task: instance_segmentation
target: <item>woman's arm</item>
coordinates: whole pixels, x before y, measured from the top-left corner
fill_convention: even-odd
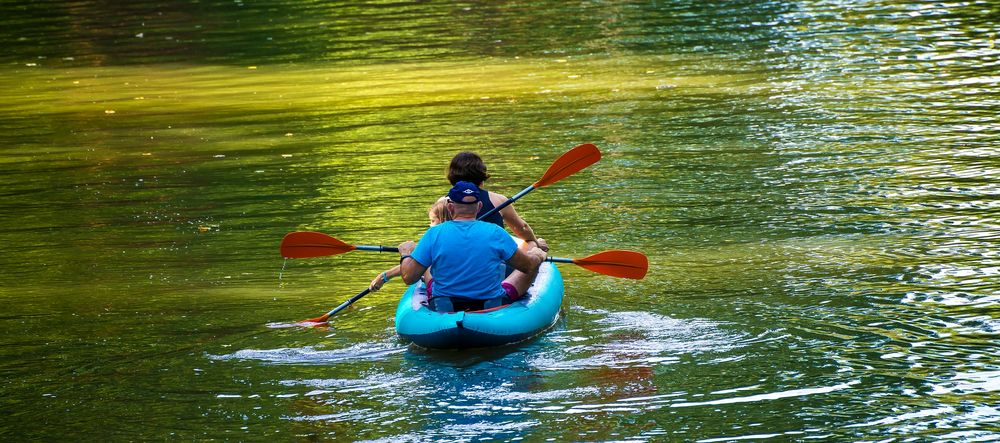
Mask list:
[[[401,275],[401,271],[400,266],[395,266],[381,273],[374,278],[370,284],[369,289],[372,291],[377,291],[381,289],[383,285],[393,278],[397,277]]]
[[[533,230],[527,222],[521,218],[512,205],[509,205],[499,211],[506,225],[509,226],[514,235],[520,238],[526,242],[536,242],[536,237]],[[494,206],[498,206],[507,201],[507,197],[490,191],[490,199]]]

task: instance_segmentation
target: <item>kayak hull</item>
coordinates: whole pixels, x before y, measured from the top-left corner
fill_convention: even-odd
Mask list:
[[[398,304],[395,323],[398,335],[422,347],[434,349],[456,349],[501,346],[529,339],[545,331],[557,321],[564,293],[564,286],[560,272],[554,264],[546,262],[541,265],[538,276],[525,297],[508,305],[493,310],[447,313],[440,313],[430,310],[427,306],[426,288],[419,282],[408,287]]]

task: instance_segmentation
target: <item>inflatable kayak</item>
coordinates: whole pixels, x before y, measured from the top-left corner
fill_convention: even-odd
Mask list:
[[[564,294],[564,286],[560,272],[553,263],[546,262],[541,265],[537,278],[525,297],[510,304],[489,310],[447,313],[441,313],[430,310],[427,306],[426,288],[421,281],[407,287],[397,307],[395,325],[399,336],[425,348],[442,349],[472,348],[498,346],[522,341],[538,335],[553,325],[557,319]]]

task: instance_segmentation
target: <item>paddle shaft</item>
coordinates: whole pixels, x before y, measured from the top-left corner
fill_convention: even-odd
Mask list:
[[[398,248],[396,247],[383,246],[361,245],[356,245],[354,249],[366,251],[387,252],[398,252]]]
[[[477,220],[482,220],[496,213],[510,205],[519,199],[533,190],[536,189],[535,185],[531,185],[526,188],[513,196],[503,203],[495,207],[489,211],[478,217]]]
[[[566,152],[554,161],[539,180],[478,218],[480,220],[490,216],[508,206],[534,189],[552,184],[576,173],[600,160],[602,154],[594,144],[585,143],[577,146]]]
[[[358,245],[355,249],[366,251],[391,252],[398,252],[398,247],[378,246]],[[556,263],[575,263],[575,259],[569,258],[551,257],[547,257],[545,261]],[[358,295],[339,307],[330,312],[331,314],[337,312],[365,294],[364,293]],[[522,192],[522,194],[527,192],[527,190]]]
[[[327,319],[344,309],[358,300],[371,292],[370,288],[365,289],[326,314]]]

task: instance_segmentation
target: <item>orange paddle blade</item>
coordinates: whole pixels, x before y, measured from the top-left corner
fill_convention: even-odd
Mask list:
[[[307,319],[302,321],[298,323],[300,324],[306,324],[304,325],[315,324],[326,323],[329,318],[329,314],[325,314],[325,315],[315,318]]]
[[[580,259],[573,260],[573,263],[591,271],[611,276],[624,278],[637,279],[641,279],[646,275],[648,268],[648,258],[643,254],[637,252],[622,250],[610,250],[602,252]]]
[[[554,183],[576,173],[600,160],[601,154],[596,146],[588,143],[579,145],[568,151],[561,156],[552,164],[541,178],[532,185],[536,188],[546,186]]]
[[[289,233],[283,239],[280,246],[281,255],[286,258],[308,258],[335,255],[356,250],[356,246],[347,244],[335,238],[325,234],[317,232],[302,231]]]

